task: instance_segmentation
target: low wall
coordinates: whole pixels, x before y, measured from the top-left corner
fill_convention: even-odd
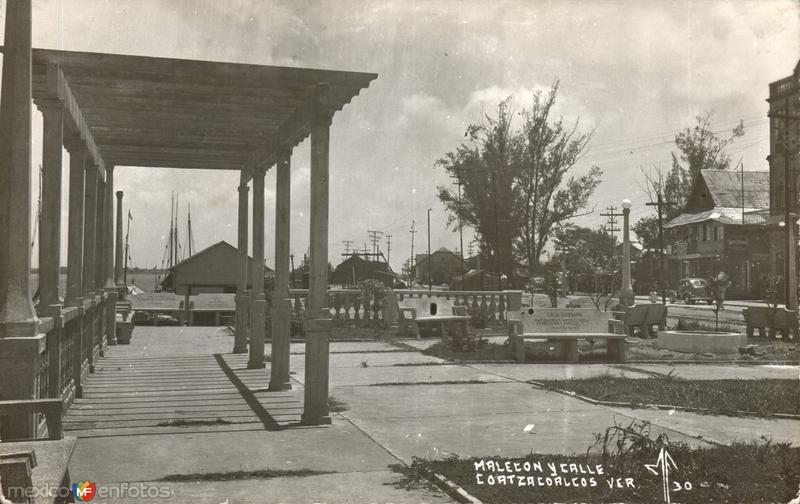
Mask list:
[[[657,347],[664,349],[681,352],[702,354],[705,353],[738,353],[738,348],[747,345],[747,338],[746,334],[733,333],[719,333],[707,331],[658,331]]]

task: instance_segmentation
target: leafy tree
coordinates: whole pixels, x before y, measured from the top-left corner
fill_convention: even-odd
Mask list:
[[[612,272],[614,268],[613,261],[616,240],[609,235],[603,228],[596,230],[590,228],[568,225],[555,230],[555,245],[558,252],[557,256],[561,259],[567,270],[573,274],[586,273],[595,273],[599,271]]]
[[[523,163],[520,181],[522,204],[522,232],[516,243],[527,261],[531,276],[539,263],[540,257],[554,226],[559,225],[578,215],[586,207],[591,196],[599,183],[602,171],[594,165],[587,174],[577,178],[571,177],[564,183],[567,174],[587,151],[592,134],[579,132],[579,119],[573,125],[565,124],[563,118],[552,120],[551,115],[559,83],[557,79],[546,95],[539,91],[535,92],[531,109],[524,114],[525,120],[522,135],[524,140]]]
[[[675,136],[675,145],[678,150],[671,153],[672,161],[671,167],[667,172],[660,167],[648,171],[642,170],[645,180],[645,189],[654,200],[660,193],[664,200],[677,203],[665,208],[666,220],[672,219],[683,211],[692,187],[701,170],[708,169],[729,169],[731,161],[730,156],[725,150],[727,146],[746,133],[742,121],[722,138],[712,131],[712,112],[706,111],[696,117],[696,124],[681,131]]]
[[[470,124],[465,135],[469,140],[439,160],[435,165],[460,178],[462,193],[461,199],[450,187],[438,187],[439,197],[449,211],[448,224],[453,225],[460,219],[463,225],[470,226],[475,230],[482,250],[489,255],[489,266],[512,279],[515,256],[526,259],[531,273],[535,270],[553,227],[578,215],[587,204],[600,179],[602,171],[594,166],[584,177],[566,177],[587,150],[591,134],[579,132],[579,122],[569,126],[560,118],[554,121],[550,116],[559,85],[556,80],[548,94],[536,92],[532,107],[521,114],[525,120],[520,130],[511,125],[514,114],[510,97],[498,105],[496,116],[484,115],[481,124]]]
[[[497,117],[485,115],[481,124],[468,126],[466,134],[468,141],[436,162],[436,166],[443,168],[449,173],[460,178],[462,195],[461,199],[449,188],[442,186],[438,187],[438,196],[449,211],[448,224],[452,225],[461,219],[462,225],[471,226],[476,232],[480,249],[488,255],[490,269],[505,273],[508,278],[512,278],[513,266],[513,240],[518,235],[519,217],[515,203],[520,198],[517,182],[521,168],[521,143],[519,135],[512,130],[511,119],[513,115],[510,98],[498,104]]]

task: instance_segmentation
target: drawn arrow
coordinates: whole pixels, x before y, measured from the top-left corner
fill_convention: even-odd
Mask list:
[[[666,449],[662,447],[657,460],[655,464],[645,464],[643,466],[655,475],[662,475],[662,480],[663,494],[664,500],[667,504],[671,504],[669,482],[669,477],[670,465],[673,469],[677,469],[677,465]]]

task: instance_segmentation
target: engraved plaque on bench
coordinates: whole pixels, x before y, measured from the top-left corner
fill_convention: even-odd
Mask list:
[[[523,333],[556,333],[573,334],[596,333],[608,333],[608,327],[609,313],[601,312],[593,308],[589,309],[571,308],[537,308],[522,311]]]

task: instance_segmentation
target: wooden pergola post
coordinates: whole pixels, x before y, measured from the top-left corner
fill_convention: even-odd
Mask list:
[[[252,294],[250,303],[252,314],[252,325],[250,335],[250,341],[248,369],[265,368],[264,353],[266,315],[267,302],[264,287],[264,261],[265,199],[265,175],[267,167],[262,164],[254,169],[253,174],[253,264],[251,280]]]
[[[67,279],[67,289],[64,305],[77,308],[78,316],[72,321],[70,330],[74,331],[72,352],[73,372],[72,376],[75,386],[75,397],[82,397],[82,388],[83,378],[88,371],[88,364],[84,367],[83,356],[85,352],[84,345],[85,338],[84,333],[88,328],[85,320],[86,310],[85,299],[83,293],[83,264],[85,197],[85,164],[86,148],[84,142],[76,135],[71,135],[65,138],[65,146],[70,156],[69,181],[69,189]]]
[[[48,397],[60,397],[61,360],[63,323],[58,285],[60,270],[61,190],[63,142],[63,104],[55,100],[37,100],[37,105],[43,117],[42,166],[42,206],[40,220],[39,245],[39,313],[54,318],[54,327],[47,335],[48,369]]]
[[[123,220],[122,207],[123,191],[115,191],[117,201],[116,212],[115,245],[114,278],[114,282],[118,292],[119,299],[125,299],[127,292],[127,287],[124,283],[123,276],[124,260],[123,239],[122,235],[123,231]]]
[[[83,275],[82,297],[87,302],[84,317],[84,328],[85,342],[88,346],[89,372],[94,372],[94,364],[97,358],[95,343],[96,336],[95,283],[95,244],[96,228],[95,224],[96,210],[98,167],[90,160],[85,165],[85,189],[84,216]]]
[[[105,337],[107,345],[116,345],[116,303],[118,296],[117,286],[115,282],[114,243],[114,165],[106,165],[106,174],[104,214],[102,220],[102,225],[104,229],[103,236],[104,274],[104,290],[106,294],[105,309]]]
[[[290,340],[292,309],[291,301],[289,295],[290,243],[291,159],[291,149],[284,149],[279,152],[276,171],[276,206],[275,247],[275,281],[273,305],[270,382],[269,390],[287,390],[292,388],[289,372],[290,350]]]
[[[309,303],[304,324],[306,342],[305,351],[305,374],[304,407],[301,422],[308,425],[330,424],[328,404],[329,366],[329,335],[332,322],[327,300],[329,192],[329,133],[332,116],[328,108],[328,85],[323,83],[317,86],[311,127],[310,236],[310,266]]]
[[[249,263],[248,246],[248,234],[249,188],[243,172],[238,189],[239,198],[238,205],[238,240],[237,245],[240,264],[240,271],[235,299],[236,307],[236,328],[234,341],[233,354],[246,353],[248,348],[247,341],[247,329],[249,318],[249,296],[247,292]]]

